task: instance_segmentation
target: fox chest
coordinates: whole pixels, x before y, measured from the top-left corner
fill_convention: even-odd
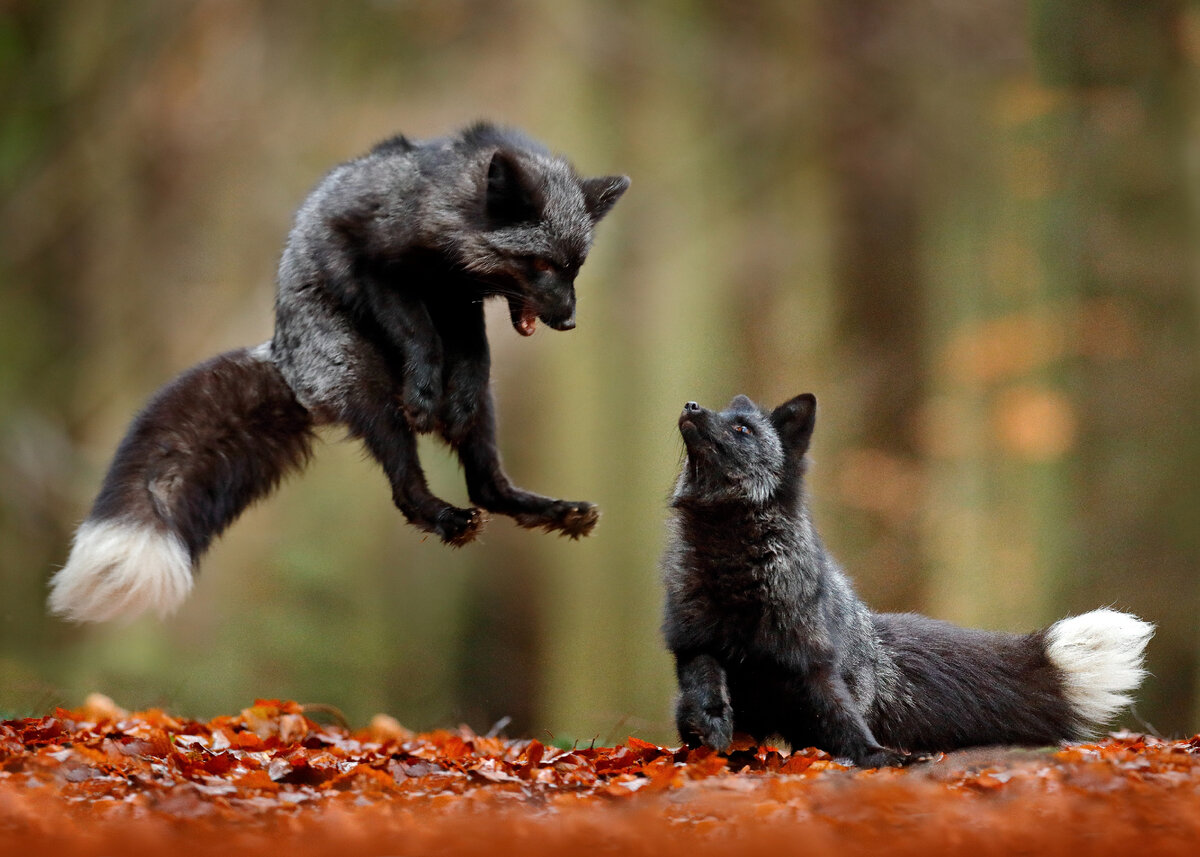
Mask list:
[[[794,602],[786,598],[771,580],[744,575],[722,577],[710,577],[691,593],[689,614],[697,624],[696,632],[707,638],[707,648],[729,665],[747,662],[769,662],[794,661],[796,648],[812,636],[807,627],[807,618]]]

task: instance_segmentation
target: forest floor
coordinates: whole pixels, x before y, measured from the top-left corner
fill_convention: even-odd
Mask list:
[[[318,723],[317,712],[291,702],[261,700],[239,714],[196,723],[157,711],[127,713],[96,695],[80,709],[0,723],[0,855],[212,854],[365,855],[613,854],[617,855],[820,854],[983,855],[1196,854],[1200,848],[1200,737],[1176,742],[1123,732],[1094,743],[1027,751],[981,750],[949,754],[906,769],[862,770],[840,764],[820,751],[747,746],[728,755],[673,749],[631,738],[616,747],[555,748],[535,741],[478,735],[464,729],[415,735],[382,715],[360,732]]]

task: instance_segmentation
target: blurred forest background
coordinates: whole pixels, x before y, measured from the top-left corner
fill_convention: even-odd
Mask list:
[[[356,724],[383,710],[415,728],[513,718],[508,733],[611,742],[630,734],[671,741],[672,668],[660,642],[658,564],[669,492],[682,454],[674,420],[686,399],[719,406],[741,391],[768,405],[807,389],[821,400],[811,491],[826,540],[876,609],[915,610],[984,628],[1024,630],[1104,604],[1135,612],[1158,624],[1146,687],[1128,725],[1176,734],[1196,731],[1200,649],[1200,243],[1200,8],[1162,0],[787,0],[319,2],[0,0],[0,710],[19,715],[101,690],[127,706],[159,705],[196,717],[233,711],[261,695],[335,704]],[[572,158],[583,174],[628,173],[633,187],[598,231],[597,245],[579,280],[579,329],[519,339],[499,306],[491,324],[501,445],[513,478],[529,489],[599,502],[605,514],[594,536],[576,544],[493,520],[481,541],[455,552],[405,526],[379,469],[332,430],[309,471],[238,521],[207,557],[194,596],[172,621],[77,629],[44,616],[44,595],[130,418],[158,386],[206,356],[271,337],[274,269],[294,209],[325,170],[393,133],[436,136],[482,116],[518,126]],[[448,500],[466,502],[456,463],[432,441],[423,452],[433,485]]]

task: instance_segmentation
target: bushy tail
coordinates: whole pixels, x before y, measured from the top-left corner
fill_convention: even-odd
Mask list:
[[[877,677],[880,689],[869,723],[877,739],[885,745],[913,751],[947,751],[964,747],[1007,744],[1035,746],[1080,739],[1112,718],[1129,700],[1144,676],[1141,659],[1154,627],[1133,616],[1111,610],[1098,610],[1057,622],[1048,628],[1026,635],[966,629],[913,614],[873,614],[876,630],[884,655]]]
[[[269,493],[286,474],[305,465],[311,453],[313,421],[269,358],[266,347],[228,352],[191,369],[160,390],[136,418],[119,447],[91,513],[78,530],[66,565],[51,578],[50,611],[76,621],[101,621],[132,617],[152,607],[163,617],[175,611],[191,590],[194,567],[211,542],[251,503]]]
[[[1108,609],[1100,609],[1085,614],[1061,620],[1047,629],[1045,637],[1045,654],[1062,674],[1063,694],[1080,720],[1092,728],[1104,725],[1122,708],[1131,702],[1131,694],[1140,684],[1146,674],[1143,666],[1144,650],[1154,631],[1154,626],[1131,615]]]

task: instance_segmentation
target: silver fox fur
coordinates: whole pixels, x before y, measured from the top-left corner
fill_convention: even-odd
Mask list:
[[[99,621],[152,609],[167,615],[186,597],[201,554],[248,504],[268,494],[283,477],[302,468],[311,454],[315,425],[341,424],[362,441],[389,478],[395,504],[411,524],[454,546],[476,537],[490,512],[510,516],[520,525],[578,538],[592,531],[599,513],[591,503],[552,499],[517,488],[503,471],[497,447],[483,302],[494,297],[506,300],[513,328],[524,337],[533,334],[539,321],[558,331],[575,327],[575,278],[591,246],[595,226],[629,187],[625,176],[582,179],[567,161],[515,130],[482,122],[445,137],[420,142],[397,136],[329,172],[300,206],[279,265],[275,334],[269,343],[218,356],[186,372],[162,389],[136,418],[122,442],[87,521],[79,528],[67,563],[51,580],[50,609],[71,619]],[[430,493],[417,457],[416,436],[435,432],[459,454],[472,507],[456,508]]]
[[[987,744],[1041,745],[1084,736],[1124,707],[1143,678],[1142,657],[1154,627],[1131,615],[1100,609],[1029,634],[1006,634],[967,629],[917,615],[873,613],[856,595],[849,580],[823,546],[810,516],[804,486],[806,456],[815,423],[816,398],[805,393],[768,412],[741,395],[718,413],[689,402],[678,420],[687,455],[672,498],[671,537],[662,563],[666,593],[664,634],[675,660],[679,688],[675,720],[686,743],[727,750],[736,730],[759,740],[778,735],[795,747],[816,746],[865,766],[908,763],[923,753]]]

